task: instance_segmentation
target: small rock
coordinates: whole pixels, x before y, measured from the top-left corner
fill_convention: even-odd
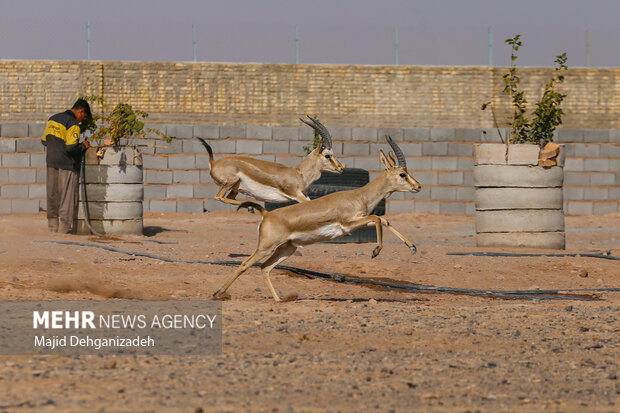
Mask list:
[[[579,276],[579,277],[583,278],[587,278],[588,276],[588,271],[585,269],[581,269],[578,274]]]
[[[187,292],[186,290],[178,290],[173,293],[173,297],[177,297],[179,298],[184,297],[188,297]]]
[[[501,280],[502,280],[505,278],[501,275],[500,275],[496,277],[496,279]]]
[[[557,165],[557,161],[556,159],[560,151],[560,146],[554,143],[549,142],[544,148],[540,150],[539,155],[539,166],[548,167]]]
[[[199,407],[197,407],[194,411],[194,413],[204,413],[204,412],[203,408]]]
[[[463,267],[459,264],[457,264],[452,267],[455,269],[460,269]]]
[[[570,305],[564,308],[566,309],[563,310],[570,312],[572,311],[574,307],[571,305]]]
[[[528,288],[530,290],[540,290],[540,287],[536,285],[533,285]]]
[[[114,359],[109,359],[105,361],[103,365],[104,369],[112,369],[116,368],[117,364],[116,360]]]
[[[369,304],[377,304],[377,301],[373,298],[372,297],[369,301]]]

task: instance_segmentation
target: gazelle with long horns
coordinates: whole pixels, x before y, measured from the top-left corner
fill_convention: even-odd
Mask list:
[[[261,267],[264,279],[275,300],[281,301],[270,280],[269,273],[274,267],[294,253],[298,247],[336,238],[365,226],[376,226],[378,246],[373,250],[372,258],[376,257],[383,247],[382,238],[382,226],[387,227],[415,253],[417,248],[384,218],[374,215],[369,215],[379,202],[394,192],[418,192],[422,186],[407,172],[405,156],[388,135],[386,139],[396,155],[398,166],[392,152],[387,156],[380,150],[380,159],[386,170],[374,180],[362,187],[353,190],[337,192],[306,202],[289,206],[268,212],[261,206],[252,202],[242,202],[238,208],[249,207],[259,210],[263,217],[259,230],[258,246],[253,254],[241,264],[235,272],[213,296],[219,299],[237,278],[258,261],[263,260]]]
[[[318,146],[296,167],[288,167],[279,163],[243,156],[232,156],[214,160],[212,148],[202,138],[198,138],[208,151],[210,166],[210,175],[220,188],[214,199],[230,204],[239,205],[245,201],[235,199],[239,192],[258,201],[266,201],[276,203],[281,203],[294,200],[300,202],[309,201],[306,192],[310,185],[320,177],[322,171],[341,173],[346,165],[340,163],[333,155],[331,136],[328,131],[319,121],[308,116],[312,123],[299,119],[304,123],[316,130],[321,137]]]

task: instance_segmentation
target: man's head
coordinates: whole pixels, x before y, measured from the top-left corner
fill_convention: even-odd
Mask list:
[[[86,118],[91,116],[91,112],[90,107],[87,101],[83,99],[78,99],[74,104],[71,110],[74,114],[76,118],[77,122],[82,122]]]

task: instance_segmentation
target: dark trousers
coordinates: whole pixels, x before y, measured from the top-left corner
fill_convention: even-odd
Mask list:
[[[48,167],[46,187],[47,191],[47,211],[48,225],[51,231],[65,233],[75,232],[77,225],[78,203],[78,184],[79,176],[77,172],[67,170]]]

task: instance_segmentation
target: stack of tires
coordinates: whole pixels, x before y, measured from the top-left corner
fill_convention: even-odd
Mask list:
[[[341,174],[337,174],[326,172],[322,173],[320,178],[309,187],[307,195],[311,199],[315,199],[334,192],[345,191],[359,188],[365,185],[369,182],[369,174],[367,170],[356,168],[345,168]],[[327,241],[333,243],[358,243],[377,242],[376,233],[376,228],[373,226],[361,228],[349,234],[333,240]],[[296,203],[293,201],[288,203],[275,203],[265,202],[265,208],[269,211]],[[385,215],[385,200],[382,200],[372,212],[371,214],[378,215]]]

